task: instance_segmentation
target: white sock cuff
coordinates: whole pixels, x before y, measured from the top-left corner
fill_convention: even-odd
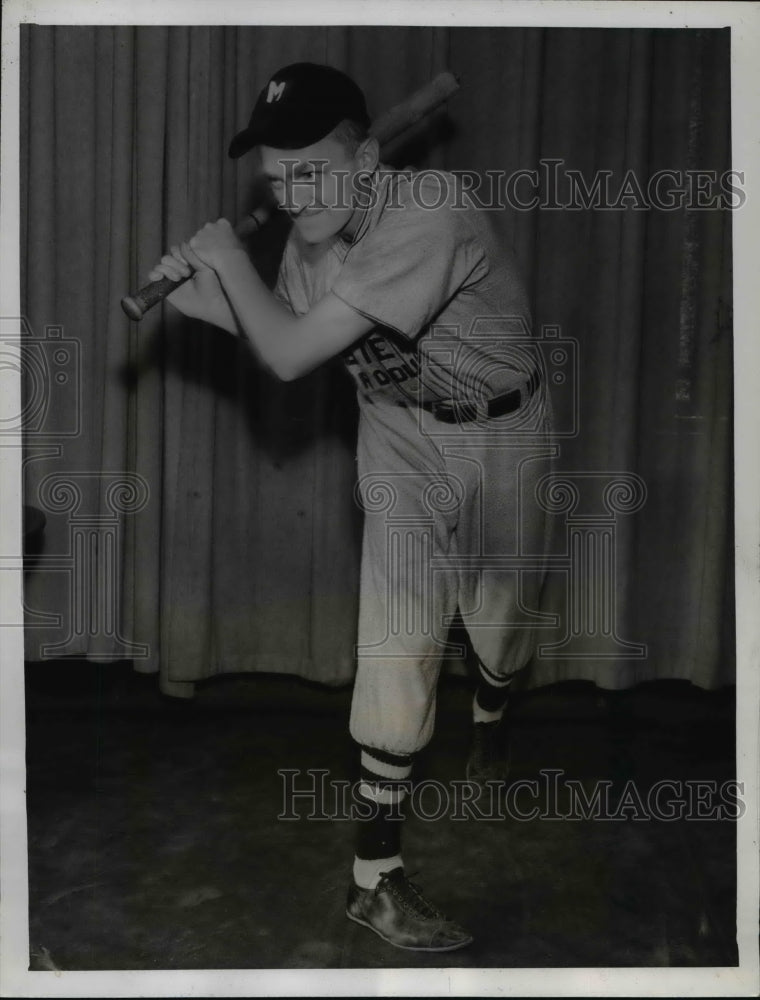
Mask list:
[[[395,855],[388,858],[366,860],[355,857],[353,867],[353,876],[356,884],[365,889],[373,889],[377,886],[381,875],[398,867],[403,867],[403,862],[400,855]]]

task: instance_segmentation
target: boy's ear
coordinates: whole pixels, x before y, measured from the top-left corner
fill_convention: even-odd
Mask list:
[[[374,171],[378,165],[380,158],[380,153],[378,140],[374,137],[368,137],[362,143],[357,151],[356,158],[361,169],[370,172]]]

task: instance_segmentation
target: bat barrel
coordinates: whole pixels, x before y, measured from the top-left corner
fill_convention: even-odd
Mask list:
[[[459,88],[459,79],[452,73],[447,71],[439,74],[427,85],[423,87],[406,101],[381,115],[374,121],[370,129],[371,134],[376,137],[381,145],[395,139],[450,98]]]

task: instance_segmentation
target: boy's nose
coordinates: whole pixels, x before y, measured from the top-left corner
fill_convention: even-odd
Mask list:
[[[296,215],[305,209],[315,206],[316,202],[314,185],[312,184],[301,182],[289,186],[287,194],[288,202],[287,209]]]

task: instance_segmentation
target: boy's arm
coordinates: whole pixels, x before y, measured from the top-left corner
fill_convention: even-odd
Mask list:
[[[259,276],[227,220],[222,219],[215,223],[209,223],[181,248],[185,259],[196,258],[215,270],[241,331],[263,363],[280,379],[289,381],[303,376],[350,345],[373,328],[376,322],[363,316],[336,296],[329,293],[302,316],[296,316],[271,293]]]

